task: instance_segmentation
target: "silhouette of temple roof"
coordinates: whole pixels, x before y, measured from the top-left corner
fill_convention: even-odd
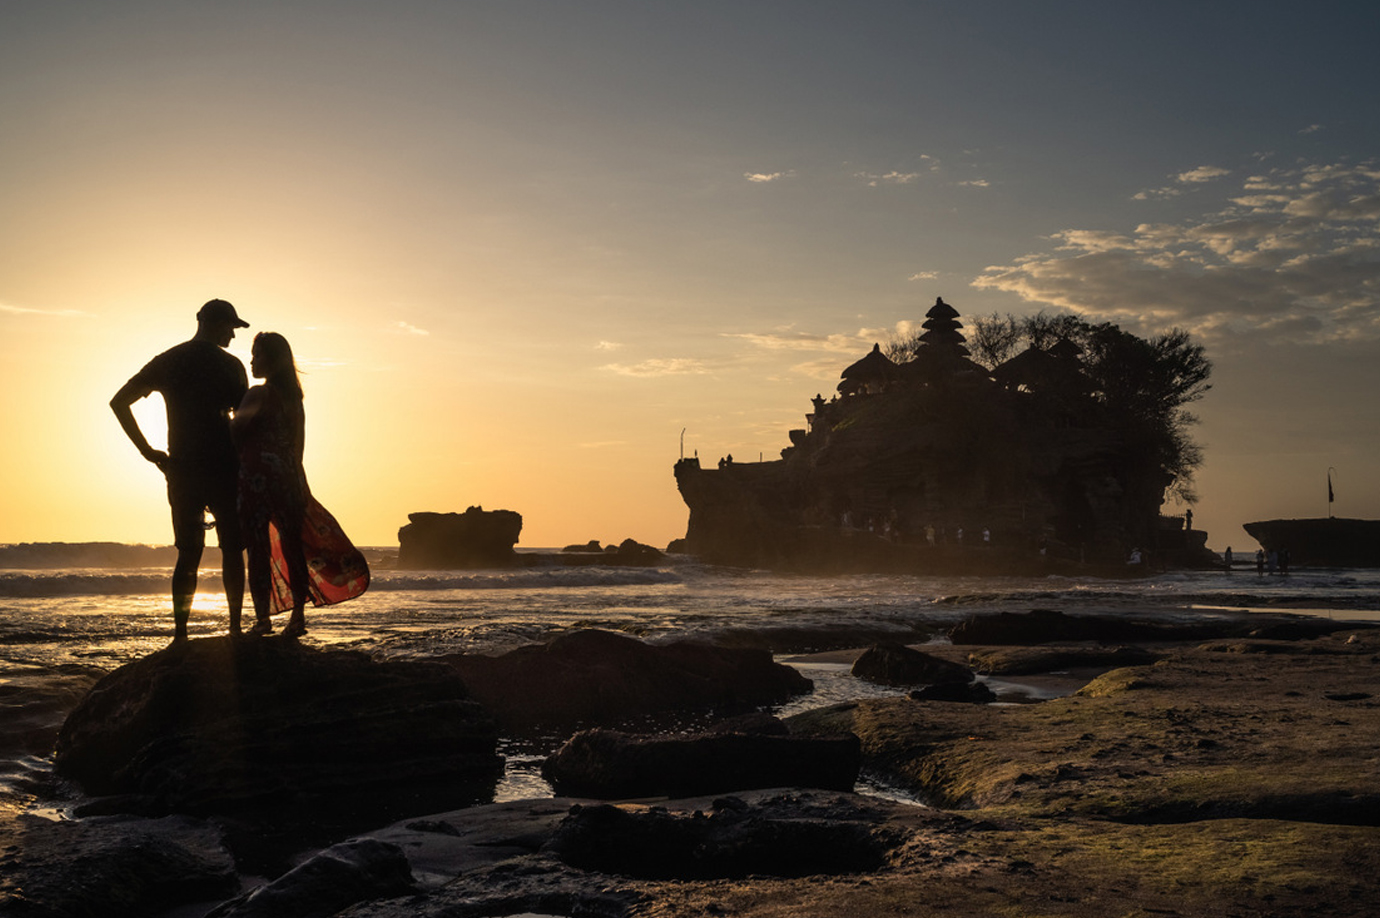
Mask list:
[[[838,390],[845,394],[852,394],[872,384],[884,384],[895,378],[898,368],[894,362],[880,351],[880,345],[874,343],[873,349],[862,358],[843,370]]]
[[[998,383],[1011,389],[1021,385],[1034,386],[1046,380],[1056,373],[1059,360],[1048,352],[1032,345],[1017,355],[994,368],[991,373]]]
[[[967,349],[930,345],[918,349],[914,358],[901,366],[902,373],[907,377],[928,382],[936,381],[943,378],[964,377],[986,379],[990,371],[966,357]]]
[[[1032,345],[1024,351],[993,369],[990,374],[1001,385],[1007,388],[1016,388],[1023,385],[1030,390],[1047,389],[1067,391],[1085,391],[1089,384],[1084,375],[1078,357],[1082,351],[1077,345],[1067,339],[1062,339],[1047,351]]]
[[[956,309],[942,300],[942,297],[937,297],[935,305],[925,313],[930,320],[943,319],[956,319],[959,315]],[[930,327],[928,322],[924,327]]]
[[[969,352],[965,345],[965,338],[959,330],[963,325],[957,320],[958,312],[940,297],[926,314],[926,321],[921,324],[926,331],[919,337],[924,344],[951,349],[959,355],[967,356]]]
[[[1072,360],[1080,358],[1083,353],[1082,347],[1065,337],[1061,337],[1058,342],[1050,348],[1048,352],[1051,356],[1063,360]]]

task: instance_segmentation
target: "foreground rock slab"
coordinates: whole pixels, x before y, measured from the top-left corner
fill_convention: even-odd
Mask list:
[[[436,663],[375,661],[360,653],[313,650],[287,638],[214,638],[181,643],[119,668],[99,681],[68,717],[58,737],[55,770],[94,795],[126,795],[130,809],[219,815],[241,820],[260,811],[276,826],[286,822],[375,825],[397,805],[417,813],[490,798],[502,766],[494,724],[450,667]]]
[[[106,817],[72,821],[56,821],[25,814],[0,822],[0,915],[30,916],[34,918],[124,918],[135,915],[152,915],[170,907],[232,895],[240,886],[233,859],[224,844],[220,829],[206,822],[181,816],[147,819],[131,817]]]
[[[587,726],[611,726],[641,716],[714,710],[726,713],[748,711],[808,692],[813,684],[791,667],[774,662],[767,650],[724,647],[690,640],[655,646],[617,633],[586,630],[560,636],[544,644],[524,646],[498,657],[468,654],[443,657],[459,671],[472,696],[492,712],[504,730],[514,732]]]
[[[726,729],[684,736],[638,736],[604,728],[578,732],[544,763],[543,773],[558,794],[605,799],[623,799],[654,796],[683,797],[771,787],[793,786],[852,791],[861,762],[858,738],[850,734],[814,737],[788,735],[783,727],[778,731]]]

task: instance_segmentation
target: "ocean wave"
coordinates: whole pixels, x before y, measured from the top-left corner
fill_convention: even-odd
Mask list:
[[[24,543],[0,545],[0,569],[10,570],[89,569],[122,569],[172,566],[176,560],[177,550],[171,546],[158,546],[109,542],[87,542],[75,543],[51,542],[47,543]],[[207,558],[214,556],[218,563],[219,554],[214,547],[208,545]]]
[[[676,584],[683,580],[675,571],[654,568],[581,567],[577,568],[501,570],[461,573],[455,572],[379,571],[374,574],[370,588],[374,591],[417,591],[595,588],[605,587]],[[0,598],[32,599],[87,595],[131,596],[148,594],[161,595],[169,591],[171,568],[141,571],[84,570],[55,572],[41,571],[0,571]],[[220,575],[218,570],[201,568],[203,584],[213,591],[219,591]]]
[[[105,595],[124,596],[150,594],[165,594],[169,591],[171,569],[157,572],[124,572],[90,571],[54,573],[0,572],[0,598],[22,598],[29,599],[85,595]]]
[[[583,567],[463,573],[453,572],[386,571],[376,573],[371,581],[370,590],[409,591],[570,588],[676,584],[684,580],[678,572],[659,568],[598,567]]]

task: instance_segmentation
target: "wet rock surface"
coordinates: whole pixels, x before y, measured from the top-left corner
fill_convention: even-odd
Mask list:
[[[35,916],[42,918],[121,918],[134,915],[152,915],[181,902],[223,898],[240,888],[235,864],[220,829],[202,820],[179,816],[150,819],[122,816],[69,821],[55,821],[26,814],[0,822],[0,915]]]
[[[104,677],[67,717],[57,741],[55,770],[94,796],[115,795],[115,808],[222,816],[241,821],[249,832],[256,820],[278,828],[287,823],[342,826],[387,818],[392,806],[437,808],[489,799],[501,769],[495,725],[448,666],[430,662],[377,662],[362,654],[311,649],[287,638],[202,639],[178,644],[124,666]]]
[[[975,678],[973,672],[967,667],[894,642],[875,644],[862,654],[854,663],[851,671],[854,676],[880,685],[903,686],[924,684],[931,685],[951,683],[966,684]]]
[[[842,803],[814,817],[792,806],[750,805],[737,796],[715,800],[709,813],[697,811],[687,817],[659,806],[640,811],[611,805],[577,806],[557,827],[544,849],[570,867],[643,879],[666,880],[740,879],[752,875],[791,877],[873,871],[884,865],[887,845],[883,837],[874,833],[875,819],[858,819],[865,806],[846,812]]]
[[[790,736],[783,727],[778,731],[732,729],[674,737],[631,735],[603,728],[578,732],[544,763],[543,773],[559,795],[617,799],[659,796],[683,797],[759,788],[790,786],[853,790],[860,764],[858,739],[851,734],[815,737]]]
[[[36,911],[15,893],[57,888],[78,863],[104,863],[106,846],[138,848],[139,819],[83,820],[0,845],[0,876],[8,894],[0,914],[183,916],[221,907],[220,917],[286,913],[245,909],[292,902],[292,914],[372,918],[477,918],[524,914],[656,918],[691,915],[1044,916],[1168,915],[1371,916],[1380,893],[1380,696],[1380,631],[1355,626],[1335,634],[1284,639],[1257,635],[1155,643],[1145,663],[1120,666],[1108,647],[1042,643],[1035,647],[957,645],[925,648],[959,664],[989,652],[1031,672],[1075,659],[1086,664],[1081,691],[1036,704],[970,705],[898,696],[832,706],[785,720],[792,738],[855,733],[869,781],[915,795],[910,803],[828,790],[770,788],[696,797],[616,802],[566,798],[517,801],[419,813],[299,860],[299,870],[278,872],[254,895],[231,889],[224,842],[207,823],[187,823],[206,866],[144,885],[133,910],[114,911],[97,900],[111,894],[113,878],[74,888],[60,911]],[[203,901],[204,909],[172,911],[175,902]],[[780,737],[779,728],[761,722],[761,736]],[[197,875],[205,886],[179,886]]]
[[[766,650],[725,647],[691,640],[656,646],[611,632],[585,630],[558,637],[544,644],[522,647],[501,656],[456,655],[443,658],[457,669],[473,697],[485,705],[506,731],[521,732],[542,728],[577,728],[583,725],[610,725],[645,715],[713,710],[728,713],[753,710],[809,691],[812,683],[790,667],[774,662]]]

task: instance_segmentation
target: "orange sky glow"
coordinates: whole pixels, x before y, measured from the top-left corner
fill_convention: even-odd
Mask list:
[[[659,547],[684,534],[687,516],[671,472],[679,455],[775,459],[819,392],[829,396],[843,367],[920,319],[938,295],[969,316],[1067,310],[1143,333],[1188,327],[1217,365],[1196,434],[1206,451],[1195,518],[1214,548],[1255,548],[1239,524],[1279,516],[1380,516],[1380,152],[1373,110],[1375,75],[1347,64],[1281,73],[1268,56],[1223,59],[1165,23],[1069,35],[1015,3],[996,19],[942,5],[878,3],[871,16],[846,16],[846,5],[476,4],[172,3],[7,5],[0,12],[0,252],[0,427],[0,542],[105,540],[165,544],[172,540],[161,475],[130,446],[106,403],[145,360],[191,336],[200,303],[228,298],[251,324],[230,347],[247,366],[253,332],[278,330],[292,342],[304,374],[308,427],[306,469],[314,491],[360,545],[390,546],[413,510],[513,509],[525,517],[521,547],[633,538]],[[1280,34],[1320,47],[1371,31],[1337,23],[1305,28],[1264,17],[1242,41]],[[135,407],[150,440],[162,443],[158,396]],[[1235,104],[1251,86],[1271,104]],[[1326,504],[1327,470],[1333,467],[1338,503]]]

